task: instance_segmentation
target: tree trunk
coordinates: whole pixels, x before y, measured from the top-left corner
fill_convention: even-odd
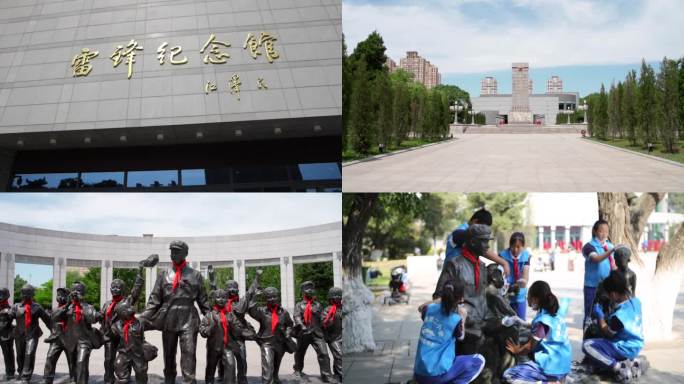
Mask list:
[[[609,239],[615,244],[624,244],[630,247],[634,259],[641,266],[643,266],[643,261],[638,252],[638,237],[634,239],[632,228],[633,216],[637,213],[632,213],[628,202],[627,195],[623,193],[600,193],[599,191],[598,196],[599,218],[605,220],[609,223]],[[647,219],[651,212],[643,212]]]
[[[374,294],[363,284],[362,273],[362,243],[364,233],[378,199],[378,194],[356,194],[353,199],[346,223],[343,226],[343,298],[344,306],[343,329],[343,349],[345,353],[368,351],[376,348],[372,331],[372,304],[374,300]]]
[[[610,236],[613,241],[628,244],[632,248],[634,259],[639,260],[639,267],[635,269],[638,277],[637,282],[636,295],[642,302],[642,309],[644,332],[647,341],[668,340],[672,338],[672,328],[674,309],[679,291],[684,270],[684,225],[681,225],[677,232],[661,250],[654,261],[637,256],[639,252],[638,241],[650,215],[654,210],[657,203],[663,199],[664,193],[646,193],[637,198],[626,194],[614,193],[598,193],[599,209],[599,216],[607,220],[610,224]]]

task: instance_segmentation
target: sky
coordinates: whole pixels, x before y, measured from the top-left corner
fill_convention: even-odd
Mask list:
[[[68,194],[19,194],[3,193],[0,197],[0,222],[57,230],[97,234],[139,236],[150,234],[157,236],[210,236],[273,231],[341,221],[341,193],[229,193],[182,193]],[[52,278],[52,267],[16,263],[16,273],[37,286]]]
[[[656,65],[663,57],[678,58],[684,56],[684,23],[680,20],[684,12],[684,0],[575,0],[571,1],[549,0],[343,0],[343,30],[349,52],[372,31],[377,30],[383,37],[387,50],[386,54],[397,62],[411,49],[438,66],[444,83],[458,85],[475,95],[479,95],[481,78],[488,75],[498,77],[500,93],[510,93],[511,74],[510,67],[513,62],[528,62],[535,92],[544,92],[547,78],[554,73],[562,77],[565,91],[578,91],[582,96],[598,90],[602,82],[606,84],[624,79],[627,71],[640,65],[642,58]]]

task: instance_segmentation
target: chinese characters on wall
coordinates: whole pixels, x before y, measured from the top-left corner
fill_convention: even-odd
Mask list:
[[[242,49],[247,51],[254,60],[258,60],[259,56],[264,56],[268,62],[272,63],[280,57],[274,45],[277,39],[274,35],[262,31],[258,37],[250,31],[245,39]],[[230,42],[218,40],[213,32],[199,51],[203,64],[224,64],[228,62],[231,56],[225,51],[232,46]],[[131,39],[126,45],[119,45],[109,57],[115,69],[124,62],[127,69],[127,78],[129,79],[134,75],[135,56],[145,49],[135,39]],[[92,51],[88,48],[82,48],[81,52],[73,57],[71,64],[74,77],[88,76],[93,69],[91,60],[99,56],[99,51]],[[172,65],[180,65],[187,64],[189,60],[182,52],[182,46],[170,47],[168,42],[163,42],[156,50],[160,66],[168,62]],[[233,74],[228,83],[227,89],[240,100],[240,88],[242,84],[239,74]],[[215,81],[208,81],[204,87],[204,92],[207,94],[219,90]],[[257,90],[268,89],[262,78],[258,78],[256,86]]]

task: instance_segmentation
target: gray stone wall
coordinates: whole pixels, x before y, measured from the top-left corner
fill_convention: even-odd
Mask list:
[[[0,134],[243,121],[341,115],[341,0],[242,0],[220,1],[190,0],[0,0]],[[254,59],[243,45],[249,32],[258,37],[261,32],[268,32],[277,38],[273,46],[279,57],[270,64],[264,54]],[[144,48],[135,55],[132,78],[128,79],[125,61],[115,68],[110,57],[118,45],[125,45],[133,38]],[[200,50],[213,32],[217,40],[231,43],[230,48],[220,47],[221,51],[230,55],[225,64],[205,64]],[[83,47],[100,53],[91,60],[92,70],[87,76],[74,77],[71,60]],[[175,59],[188,58],[185,65],[170,65],[168,55],[163,65],[159,64],[157,49],[165,41],[169,47],[182,46],[182,53]],[[228,82],[235,73],[241,80],[240,100],[229,91]],[[210,81],[216,82],[217,91],[205,95],[205,84]],[[267,89],[257,89],[258,78],[263,79]]]

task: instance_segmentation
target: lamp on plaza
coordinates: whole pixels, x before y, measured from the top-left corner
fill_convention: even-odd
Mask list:
[[[583,103],[577,109],[584,112],[584,121],[583,119],[584,124],[587,124],[587,114],[588,106],[585,101],[580,102]]]
[[[464,106],[462,105],[460,100],[456,100],[456,101],[453,107],[455,112],[455,116],[454,121],[455,124],[458,124],[458,113],[464,110]]]

